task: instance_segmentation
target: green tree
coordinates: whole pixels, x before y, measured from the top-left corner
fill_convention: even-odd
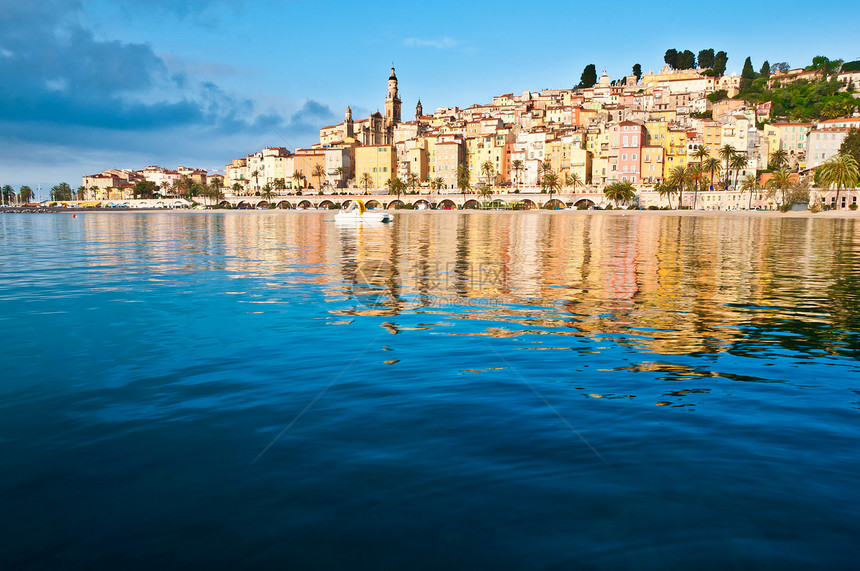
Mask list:
[[[744,63],[740,81],[740,88],[742,91],[750,88],[753,82],[757,77],[751,62],[751,58],[747,57]]]
[[[273,189],[272,186],[267,183],[262,188],[260,196],[267,201],[271,201],[272,198],[276,196],[276,194]]]
[[[836,190],[835,205],[837,210],[839,207],[839,197],[840,191],[844,188],[855,188],[860,182],[860,169],[858,169],[858,162],[851,154],[837,154],[819,167],[820,172],[819,177],[825,188],[829,189],[835,186]]]
[[[720,148],[719,153],[720,158],[725,161],[725,169],[726,177],[724,181],[726,187],[728,187],[729,179],[729,175],[730,161],[732,157],[737,153],[736,149],[730,144],[726,144]]]
[[[156,183],[152,181],[144,180],[142,181],[138,181],[133,187],[132,191],[135,198],[152,199],[158,188]]]
[[[56,202],[61,201],[71,200],[72,194],[72,190],[69,184],[65,182],[63,182],[58,185],[52,186],[50,196],[51,200]]]
[[[593,87],[597,80],[596,68],[594,64],[589,64],[585,66],[585,67],[581,75],[580,83],[579,83],[578,87],[583,88],[589,88]]]
[[[478,189],[478,195],[485,199],[485,204],[493,194],[492,189],[489,184],[485,182],[480,185]]]
[[[704,49],[699,51],[698,56],[698,67],[703,69],[708,68],[713,68],[714,64],[715,55],[713,47],[708,49]]]
[[[25,185],[20,187],[18,195],[18,198],[21,203],[26,204],[30,202],[34,195],[32,189],[28,186]]]
[[[840,147],[840,154],[849,154],[860,164],[860,131],[855,127],[851,127]]]
[[[259,189],[259,180],[258,180],[260,172],[259,170],[256,170],[252,171],[251,176],[254,182],[253,185],[253,190],[258,191]]]
[[[787,169],[780,169],[773,173],[773,176],[767,181],[768,193],[768,197],[772,199],[776,196],[780,203],[780,209],[790,209],[789,192],[797,176]]]
[[[561,182],[558,175],[550,169],[544,171],[541,182],[541,186],[548,192],[550,201],[552,199],[552,194],[559,191],[561,188]]]
[[[488,160],[481,164],[481,171],[485,178],[486,183],[489,184],[491,183],[491,179],[495,173],[495,168],[491,161]]]
[[[406,184],[412,187],[413,194],[416,190],[416,187],[419,182],[419,177],[414,173],[410,172],[407,176]]]
[[[721,76],[725,73],[727,62],[729,58],[725,51],[720,51],[715,54],[713,69],[717,76]]]
[[[444,181],[442,177],[435,177],[429,181],[432,189],[438,190],[442,188]]]
[[[316,163],[314,166],[312,173],[313,177],[317,178],[318,185],[317,186],[317,190],[322,190],[322,180],[326,175],[325,170],[322,164]]]
[[[788,152],[783,149],[777,149],[770,155],[769,168],[772,170],[779,170],[785,168],[787,168],[789,163],[788,158]]]
[[[679,192],[677,188],[671,184],[665,183],[659,183],[655,188],[661,198],[667,198],[669,208],[672,208],[671,200],[673,195]]]
[[[743,182],[741,186],[741,195],[745,192],[749,192],[748,210],[752,209],[751,208],[752,195],[759,190],[758,182],[756,176],[752,174],[750,174],[745,177]]]
[[[707,157],[702,163],[702,168],[704,171],[709,173],[709,181],[712,186],[719,184],[717,183],[715,177],[715,173],[720,171],[721,167],[721,164],[719,159],[715,157]]]
[[[688,171],[682,166],[676,166],[670,173],[665,184],[666,184],[677,190],[679,197],[678,201],[679,209],[683,209],[683,192],[690,184],[690,179]]]
[[[769,78],[770,74],[770,65],[769,63],[766,59],[763,64],[759,73],[760,76],[766,79]]]
[[[633,75],[636,76],[637,82],[638,83],[642,76],[642,72],[641,65],[637,63],[633,65],[632,72]]]
[[[15,193],[13,187],[10,185],[5,185],[0,192],[0,201],[3,204],[10,204],[14,201],[15,197]]]
[[[667,49],[664,55],[664,62],[672,69],[678,69],[678,58],[679,54],[677,50],[673,48],[674,49]]]
[[[406,186],[404,182],[398,177],[395,176],[388,179],[385,184],[389,191],[389,195],[396,195],[399,202],[401,193],[405,190]]]
[[[695,55],[691,50],[685,50],[678,55],[678,69],[692,69],[696,67],[696,62]]]
[[[367,195],[369,186],[373,184],[373,179],[369,172],[363,172],[358,183],[364,186],[365,192],[364,194]]]
[[[457,186],[460,190],[463,196],[465,202],[465,196],[470,187],[470,174],[468,168],[464,163],[458,166],[456,173],[457,173]]]
[[[579,174],[574,172],[575,173],[570,173],[566,174],[565,179],[565,186],[573,186],[573,192],[575,195],[577,184],[582,185],[583,183],[582,179]]]
[[[730,160],[731,164],[731,168],[735,170],[735,181],[734,188],[737,188],[738,178],[740,174],[740,171],[746,168],[749,162],[748,156],[744,153],[737,153],[732,156]]]
[[[297,189],[297,194],[300,195],[302,190],[303,182],[305,177],[303,173],[300,169],[294,171],[292,178],[295,184],[295,188]]]
[[[511,162],[511,169],[514,173],[515,178],[518,189],[519,188],[520,180],[520,175],[525,169],[524,165],[522,160],[516,159]]]
[[[604,193],[607,199],[613,201],[618,208],[619,203],[627,203],[635,197],[635,190],[632,184],[628,181],[624,181],[622,182],[616,182],[606,186],[604,190]]]

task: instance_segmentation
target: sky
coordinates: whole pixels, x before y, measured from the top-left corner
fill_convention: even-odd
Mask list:
[[[757,70],[765,59],[801,67],[817,55],[848,60],[860,59],[860,36],[856,32],[860,3],[823,0],[811,8],[794,0],[756,2],[728,0],[698,8],[692,3],[679,10],[625,0],[601,3],[547,0],[538,4],[440,0],[433,2],[306,2],[263,0],[0,0],[0,185],[49,187],[65,180],[77,188],[82,176],[110,168],[142,168],[152,164],[172,168],[181,165],[223,172],[225,163],[268,146],[303,147],[318,141],[318,128],[341,121],[348,104],[358,120],[383,107],[390,66],[396,66],[405,120],[412,119],[419,96],[426,114],[441,106],[467,107],[504,93],[572,87],[590,62],[614,78],[630,74],[633,64],[640,63],[644,72],[661,68],[666,48],[725,50],[729,55],[727,71],[739,73],[748,55]]]

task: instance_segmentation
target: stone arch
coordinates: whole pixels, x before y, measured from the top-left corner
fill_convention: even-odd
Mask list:
[[[332,209],[330,208],[336,204],[332,201],[327,199],[322,201],[318,204],[318,207],[328,209]]]
[[[431,208],[431,204],[429,200],[421,198],[422,199],[418,199],[414,202],[414,206],[417,207],[420,205],[424,205],[429,209]]]
[[[221,207],[232,208],[232,206],[230,202],[226,200],[221,200],[218,205]]]
[[[548,209],[552,210],[563,209],[565,208],[565,204],[558,199],[553,198],[547,201],[542,207],[544,209]]]
[[[505,209],[506,205],[505,201],[500,198],[496,198],[490,202],[489,203],[490,208],[497,209]]]
[[[478,208],[479,204],[477,200],[475,199],[469,199],[464,202],[462,209],[474,209]]]
[[[437,209],[450,210],[455,210],[458,208],[456,204],[453,200],[449,199],[444,199],[437,204]]]
[[[262,201],[257,202],[255,206],[255,208],[268,208],[270,204],[270,203],[265,200],[260,200]]]
[[[282,209],[293,209],[292,205],[289,201],[283,200],[277,204],[277,208]]]
[[[252,208],[250,203],[247,201],[245,201],[244,200],[239,202],[236,206],[236,208],[241,209],[248,209]]]
[[[579,200],[574,203],[574,207],[578,209],[591,209],[595,207],[595,203],[592,200],[583,198]]]
[[[298,209],[308,209],[312,207],[312,203],[308,200],[305,199],[298,203],[297,206]]]
[[[373,199],[366,201],[365,206],[369,209],[378,209],[382,208],[382,204],[378,201],[374,199]]]
[[[397,199],[392,201],[386,206],[386,209],[392,209],[405,204],[402,200]]]
[[[526,210],[537,209],[538,205],[532,200],[528,198],[521,200],[522,207]]]

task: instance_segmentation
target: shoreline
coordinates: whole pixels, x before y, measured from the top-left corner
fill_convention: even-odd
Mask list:
[[[481,210],[475,209],[441,210],[423,210],[403,209],[389,211],[393,216],[455,213],[476,214],[483,213],[529,215],[539,214],[580,216],[585,215],[638,216],[722,217],[737,218],[795,218],[860,219],[860,210],[833,210],[814,213],[809,211],[790,211],[785,213],[773,210],[619,210],[545,210],[541,209],[521,210]],[[7,207],[0,210],[4,214],[128,214],[207,214],[218,213],[252,215],[265,214],[334,214],[338,210],[295,209],[206,209],[94,208],[35,207],[31,208]]]

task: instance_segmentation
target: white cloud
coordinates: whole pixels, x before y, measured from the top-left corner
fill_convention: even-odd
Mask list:
[[[411,47],[430,47],[438,49],[449,49],[456,46],[460,43],[449,37],[446,36],[441,38],[435,39],[407,38],[403,41],[404,45]]]

